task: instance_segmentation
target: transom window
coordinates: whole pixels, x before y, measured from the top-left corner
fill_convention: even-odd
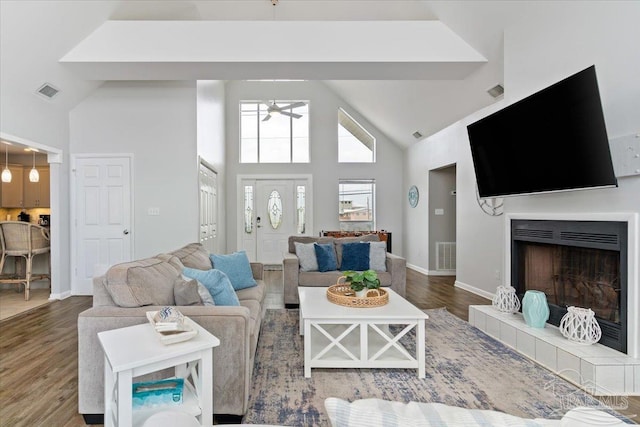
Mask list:
[[[365,179],[363,180],[339,180],[339,222],[341,231],[375,231],[375,180],[371,179]]]
[[[309,163],[309,101],[291,100],[275,100],[273,101],[241,101],[240,106],[240,163]]]
[[[338,158],[339,162],[362,163],[375,163],[375,138],[365,129],[342,109],[338,109]]]

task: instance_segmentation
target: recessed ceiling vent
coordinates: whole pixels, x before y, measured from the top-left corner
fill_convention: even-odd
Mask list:
[[[500,84],[498,84],[493,87],[487,89],[487,91],[492,97],[497,98],[502,95],[504,94],[504,87]]]
[[[417,131],[416,131],[412,134],[414,138],[419,139],[423,137],[423,134],[421,132]]]
[[[46,83],[40,87],[37,91],[38,94],[46,98],[47,99],[51,99],[55,97],[58,93],[59,91],[60,90],[47,83]]]

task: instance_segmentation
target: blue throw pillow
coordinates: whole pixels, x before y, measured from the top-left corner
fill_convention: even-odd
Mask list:
[[[314,248],[317,260],[318,266],[318,271],[322,272],[331,271],[337,270],[337,259],[333,243],[323,244],[314,243]]]
[[[245,251],[240,251],[225,255],[218,255],[212,254],[210,256],[214,269],[222,270],[229,278],[233,287],[236,291],[247,288],[257,286],[257,283],[253,277],[253,275],[249,261]]]
[[[237,296],[227,275],[223,272],[217,269],[205,270],[207,271],[190,268],[183,268],[183,274],[188,277],[197,280],[205,286],[211,295],[216,305],[223,306],[239,306],[240,304]]]
[[[355,242],[353,243],[344,243],[342,246],[342,259],[341,270],[346,271],[350,270],[357,271],[365,271],[369,269],[370,257],[370,246],[368,242]]]

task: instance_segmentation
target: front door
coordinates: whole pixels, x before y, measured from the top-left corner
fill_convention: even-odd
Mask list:
[[[131,175],[131,156],[98,157],[75,157],[73,195],[75,201],[73,215],[75,237],[72,241],[72,292],[76,295],[91,295],[93,291],[92,278],[103,274],[111,265],[130,260],[132,255]]]
[[[296,211],[294,201],[294,180],[258,180],[256,184],[256,210],[255,215],[257,244],[256,248],[257,260],[266,264],[282,264],[283,254],[287,249],[289,236],[296,234]]]

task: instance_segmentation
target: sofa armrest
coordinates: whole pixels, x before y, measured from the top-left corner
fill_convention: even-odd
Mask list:
[[[263,280],[264,268],[264,263],[252,262],[250,263],[254,280]]]
[[[214,379],[214,406],[216,413],[243,415],[247,410],[250,379],[252,370],[250,352],[250,335],[252,323],[249,308],[241,306],[178,306],[179,311],[220,339],[221,345],[214,349],[213,375]],[[99,414],[104,412],[104,359],[97,333],[108,330],[147,323],[146,312],[162,308],[155,306],[128,308],[100,306],[86,310],[78,316],[78,382],[79,412],[83,414]],[[239,411],[239,402],[243,402]]]
[[[391,287],[393,290],[403,297],[407,296],[406,295],[406,259],[388,252],[387,251],[386,258],[386,265],[387,271],[391,273],[392,280]]]
[[[285,305],[290,304],[299,304],[298,294],[299,274],[299,260],[296,254],[288,252],[283,253],[283,273],[284,295],[284,299]]]

